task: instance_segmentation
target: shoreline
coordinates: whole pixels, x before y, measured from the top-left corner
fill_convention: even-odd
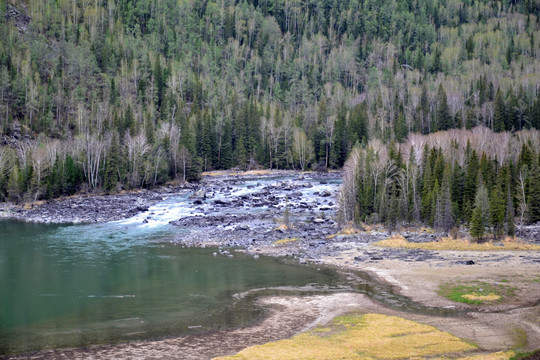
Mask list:
[[[452,251],[410,250],[377,247],[372,244],[389,236],[386,231],[377,231],[340,234],[336,220],[335,188],[313,192],[312,185],[321,186],[337,179],[339,174],[300,173],[284,171],[250,175],[257,178],[290,177],[285,181],[278,180],[259,186],[255,194],[231,196],[231,186],[240,184],[246,179],[238,175],[222,174],[208,176],[201,184],[179,188],[167,188],[156,191],[146,191],[144,195],[123,194],[118,196],[136,200],[138,196],[148,200],[147,206],[168,196],[191,192],[190,200],[204,215],[171,221],[172,226],[188,230],[170,241],[179,246],[194,247],[219,246],[219,256],[232,256],[233,249],[255,256],[288,257],[292,262],[318,264],[348,271],[362,271],[391,286],[400,294],[424,306],[461,310],[468,313],[463,317],[452,318],[418,314],[392,309],[358,293],[339,293],[327,295],[279,296],[262,297],[258,300],[269,312],[261,322],[247,328],[218,331],[212,333],[111,345],[97,345],[86,348],[47,350],[38,353],[16,355],[8,358],[20,359],[61,358],[114,358],[123,357],[207,359],[217,356],[234,354],[245,347],[286,338],[329,321],[336,316],[351,312],[367,313],[372,312],[397,316],[431,325],[477,344],[483,351],[507,350],[517,343],[516,328],[525,333],[528,339],[527,350],[540,348],[540,271],[540,251]],[[440,284],[456,280],[464,281],[507,282],[517,289],[518,295],[507,303],[479,306],[453,302],[438,295]],[[408,231],[406,236],[416,242],[433,241],[437,234]],[[285,227],[283,215],[286,208],[290,219]],[[309,203],[304,199],[306,191],[311,191]],[[539,230],[533,227],[532,234]],[[92,199],[88,204],[97,203]]]
[[[258,298],[257,303],[266,309],[264,319],[250,326],[191,335],[107,345],[96,345],[80,348],[46,350],[34,353],[9,356],[0,356],[1,359],[44,359],[48,358],[69,359],[161,358],[202,359],[211,359],[218,356],[232,355],[247,347],[288,338],[327,323],[337,316],[353,313],[374,313],[399,317],[433,326],[477,345],[481,354],[507,350],[514,347],[519,338],[516,329],[521,328],[526,332],[528,340],[525,350],[530,351],[540,348],[540,328],[537,324],[540,317],[540,304],[535,305],[524,303],[492,308],[453,303],[437,295],[418,275],[436,269],[415,266],[408,272],[401,267],[388,264],[380,264],[380,266],[352,267],[329,261],[320,261],[320,265],[342,270],[346,273],[363,271],[395,289],[398,293],[424,305],[444,309],[450,307],[465,311],[466,315],[457,316],[431,315],[420,314],[391,308],[372,299],[364,294],[346,291],[327,294],[305,295],[271,295]],[[500,271],[508,272],[509,267],[503,265],[486,276],[498,275]],[[445,268],[439,267],[438,275],[444,274]],[[482,267],[476,272],[482,272],[486,269]],[[516,273],[523,269],[513,268]]]

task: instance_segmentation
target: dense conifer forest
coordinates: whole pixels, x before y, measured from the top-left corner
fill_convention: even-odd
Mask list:
[[[540,134],[539,130],[522,130],[514,133],[506,132],[496,133],[485,127],[477,127],[471,130],[455,129],[428,135],[412,134],[404,143],[384,145],[379,139],[370,141],[367,146],[355,147],[345,165],[340,209],[342,222],[384,223],[391,231],[399,226],[422,223],[448,233],[462,225],[467,225],[473,237],[482,241],[488,234],[498,240],[507,235],[512,237],[516,235],[516,226],[540,222],[540,168],[539,164]]]
[[[209,1],[187,0],[0,0],[0,200],[20,202],[52,198],[79,192],[108,192],[162,185],[170,181],[197,181],[202,171],[233,168],[248,169],[257,168],[319,170],[342,167],[351,153],[344,186],[353,194],[341,215],[348,220],[383,221],[392,226],[403,221],[420,221],[444,229],[468,222],[479,239],[488,227],[497,234],[514,232],[512,218],[530,222],[540,221],[539,136],[540,120],[540,3],[536,0],[514,1],[468,0],[345,0],[223,0]],[[346,179],[353,167],[354,181]]]

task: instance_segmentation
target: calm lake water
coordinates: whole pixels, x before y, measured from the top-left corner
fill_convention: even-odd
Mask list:
[[[252,322],[261,317],[263,311],[247,298],[238,302],[233,295],[248,290],[276,286],[337,285],[340,279],[333,271],[305,266],[288,265],[276,259],[262,257],[256,260],[250,257],[237,254],[232,258],[211,255],[217,249],[186,249],[167,243],[178,230],[166,225],[155,227],[136,226],[126,221],[106,224],[64,226],[29,224],[0,220],[0,354],[20,353],[49,348],[81,346],[90,344],[109,343],[185,334],[212,329],[234,327]]]

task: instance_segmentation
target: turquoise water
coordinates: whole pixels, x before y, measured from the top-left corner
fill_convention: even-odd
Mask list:
[[[330,270],[319,270],[305,266],[288,265],[276,259],[263,257],[256,259],[236,253],[233,258],[212,255],[216,249],[186,249],[169,243],[173,236],[181,236],[177,229],[163,223],[153,226],[127,221],[104,224],[60,226],[0,221],[0,354],[20,353],[59,347],[77,347],[92,344],[111,343],[178,335],[213,329],[245,325],[260,318],[263,310],[259,308],[248,298],[239,301],[232,295],[252,289],[279,286],[335,286],[339,281],[337,274]]]

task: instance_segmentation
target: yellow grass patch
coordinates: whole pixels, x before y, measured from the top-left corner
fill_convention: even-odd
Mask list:
[[[359,229],[351,227],[348,227],[341,230],[341,231],[335,234],[329,235],[326,237],[329,239],[339,236],[350,236],[361,233],[362,231]]]
[[[494,301],[498,300],[502,297],[501,296],[491,293],[487,295],[481,295],[474,292],[473,293],[467,294],[462,295],[462,297],[468,299],[468,300],[479,301]]]
[[[435,230],[431,228],[423,227],[422,227],[419,232],[422,233],[428,233],[430,234],[435,233]]]
[[[439,330],[433,327],[397,317],[373,314],[337,317],[331,325],[321,329],[317,329],[298,335],[293,338],[248,348],[233,356],[224,357],[219,359],[365,359],[394,359],[441,356],[448,354],[458,354],[477,349],[473,346],[450,334]]]
[[[296,238],[286,238],[284,239],[283,239],[273,242],[274,245],[279,245],[286,244],[298,241],[300,239]]]
[[[277,230],[288,230],[289,228],[290,227],[285,224],[282,224],[278,226],[274,229]]]
[[[23,208],[25,210],[29,210],[36,206],[40,206],[46,203],[46,201],[40,200],[41,201],[30,202],[24,203]]]
[[[513,351],[508,351],[506,352],[499,352],[488,354],[482,354],[466,357],[464,357],[457,360],[507,360],[516,355]]]
[[[412,249],[435,250],[477,251],[490,251],[513,250],[529,251],[530,250],[540,250],[540,245],[527,244],[519,242],[517,239],[507,238],[499,243],[503,245],[496,245],[489,242],[478,244],[480,243],[472,243],[465,239],[454,239],[450,237],[443,237],[436,242],[422,243],[418,243],[408,242],[402,235],[395,235],[387,239],[374,243],[374,245],[384,247],[395,247]]]
[[[219,176],[224,175],[224,173],[219,171],[208,171],[206,172],[202,172],[202,176]]]
[[[268,169],[263,169],[265,170],[259,170],[237,171],[233,172],[229,171],[215,171],[203,172],[202,175],[211,177],[214,176],[226,176],[224,175],[233,176],[251,176],[268,175],[272,173],[272,171]]]
[[[245,176],[263,175],[267,175],[272,173],[272,171],[268,169],[264,169],[266,170],[251,170],[239,173],[238,175]]]

